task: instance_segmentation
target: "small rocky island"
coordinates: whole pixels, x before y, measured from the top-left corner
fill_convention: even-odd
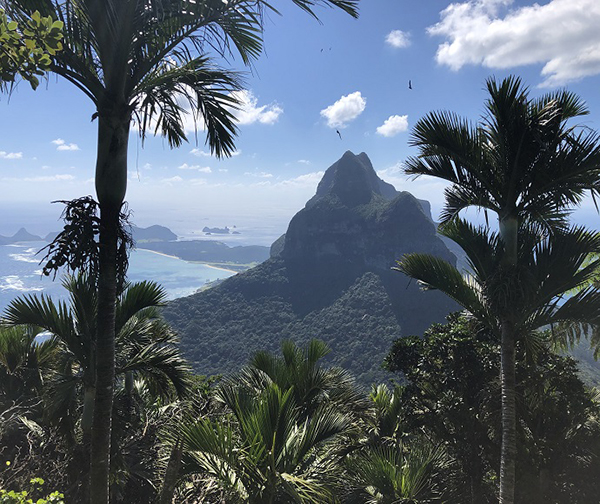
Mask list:
[[[234,230],[232,231],[229,227],[225,226],[224,228],[220,228],[216,227],[212,228],[205,226],[202,231],[204,233],[207,235],[216,234],[240,234],[238,231]],[[235,226],[233,226],[233,229],[235,229]]]

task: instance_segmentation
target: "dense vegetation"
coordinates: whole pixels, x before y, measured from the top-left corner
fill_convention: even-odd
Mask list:
[[[483,504],[497,501],[501,430],[498,374],[500,350],[497,338],[483,326],[460,314],[453,314],[446,324],[435,324],[422,336],[397,338],[384,362],[399,384],[373,386],[368,394],[344,368],[324,364],[329,348],[317,339],[300,345],[285,340],[280,353],[258,352],[244,366],[212,383],[188,374],[182,382],[161,380],[157,358],[149,358],[147,344],[137,347],[127,340],[143,341],[131,329],[142,321],[134,321],[119,339],[125,346],[118,353],[133,364],[121,368],[139,370],[134,380],[128,381],[126,372],[117,379],[117,396],[114,409],[114,444],[111,495],[118,502],[286,503],[442,502]],[[71,360],[72,378],[65,375],[64,359],[73,359],[68,340],[58,334],[40,344],[25,326],[2,329],[0,352],[0,409],[3,421],[0,433],[0,457],[6,468],[0,473],[0,488],[15,495],[31,485],[32,474],[44,479],[46,488],[64,493],[66,502],[81,502],[85,496],[84,393],[69,393],[71,406],[64,408],[63,389],[77,385],[83,363]],[[600,409],[598,395],[579,380],[574,361],[542,348],[527,359],[527,347],[518,347],[519,410],[516,503],[593,503],[600,490]],[[47,492],[49,502],[61,502],[58,493]],[[180,359],[174,347],[166,347],[171,359]],[[174,384],[184,387],[177,396]]]
[[[363,385],[386,378],[381,369],[381,362],[392,341],[400,335],[400,329],[390,301],[379,277],[373,273],[367,273],[362,276],[331,304],[302,316],[286,289],[287,281],[281,261],[261,265],[245,273],[243,278],[234,278],[223,284],[193,297],[183,298],[165,307],[164,313],[168,321],[176,320],[181,336],[181,349],[198,373],[219,374],[236,371],[256,350],[276,351],[282,339],[291,338],[299,342],[306,342],[315,337],[322,339],[334,350],[329,361],[350,370]]]
[[[469,489],[471,503],[496,501],[497,470],[500,457],[500,398],[498,381],[500,358],[498,339],[475,321],[453,314],[446,325],[433,325],[422,338],[410,337],[397,340],[386,359],[388,369],[403,373],[408,382],[401,396],[403,422],[411,432],[424,429],[445,445],[461,467],[464,488]],[[600,425],[598,421],[598,392],[586,388],[578,376],[576,364],[572,358],[558,355],[543,347],[527,358],[527,347],[522,343],[517,347],[518,440],[516,501],[532,503],[569,502],[594,502],[598,491],[596,478],[591,475],[600,468]]]

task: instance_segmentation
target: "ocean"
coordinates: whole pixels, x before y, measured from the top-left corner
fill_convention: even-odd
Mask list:
[[[203,264],[190,262],[142,249],[137,249],[131,252],[128,276],[130,281],[153,280],[162,285],[168,293],[169,299],[190,295],[207,283],[234,275],[233,271],[214,268]],[[42,242],[28,242],[17,244],[0,246],[0,314],[5,309],[13,298],[28,294],[43,293],[55,299],[63,299],[67,297],[58,274],[54,281],[49,277],[42,277],[39,261],[44,256],[35,254],[48,243]]]

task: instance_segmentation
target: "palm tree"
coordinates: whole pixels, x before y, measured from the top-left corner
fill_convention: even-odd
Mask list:
[[[442,224],[456,218],[463,209],[474,206],[497,215],[499,227],[499,239],[503,246],[500,252],[499,276],[512,275],[518,266],[519,228],[524,223],[533,223],[549,230],[564,226],[569,213],[581,200],[588,189],[595,198],[600,191],[600,150],[597,133],[570,127],[568,120],[589,113],[584,103],[575,95],[566,91],[551,93],[536,99],[530,99],[519,78],[509,77],[498,83],[493,77],[486,82],[490,97],[486,103],[486,114],[481,123],[474,126],[451,112],[434,112],[419,120],[413,130],[411,144],[419,148],[419,158],[409,158],[405,171],[409,175],[429,175],[448,181],[452,185],[445,190],[446,202],[441,216]],[[500,499],[504,504],[514,501],[515,461],[515,340],[518,334],[512,310],[506,309],[499,323],[501,328],[502,440]]]
[[[12,327],[1,324],[0,329],[0,407],[3,409],[19,403],[24,402],[33,397],[37,398],[41,392],[45,378],[42,371],[53,357],[56,345],[52,340],[38,341],[36,338],[39,332],[30,327]]]
[[[584,266],[589,254],[600,248],[600,235],[580,228],[557,229],[551,234],[544,233],[540,228],[521,226],[517,243],[518,264],[511,275],[502,274],[504,244],[499,233],[490,233],[486,227],[475,227],[457,217],[441,229],[441,233],[458,243],[466,253],[471,272],[465,275],[449,263],[436,257],[419,254],[407,254],[399,263],[399,270],[417,279],[428,288],[438,289],[450,296],[476,318],[488,326],[504,346],[505,320],[510,317],[511,329],[530,352],[535,352],[537,346],[543,343],[535,329],[558,324],[600,326],[600,290],[590,286],[565,300],[564,293],[588,283],[600,265],[600,260]],[[507,467],[514,463],[516,455],[516,440],[510,451],[506,450],[506,415],[512,415],[512,427],[515,427],[516,410],[506,411],[507,401],[505,395],[516,391],[507,387],[507,380],[502,376],[502,468],[501,477],[508,478]],[[500,502],[512,502],[510,492],[514,492],[514,480],[512,490],[505,487]],[[505,374],[507,366],[516,364],[514,359],[507,363],[505,357],[501,365]],[[504,461],[507,456],[513,460]]]
[[[215,420],[204,418],[194,423],[184,424],[181,429],[184,474],[201,474],[207,481],[217,486],[227,502],[243,502],[261,504],[273,504],[283,502],[314,503],[327,503],[333,501],[336,479],[336,458],[327,455],[327,446],[339,439],[351,426],[350,419],[331,405],[320,405],[310,417],[303,419],[300,406],[295,399],[292,388],[284,390],[274,383],[270,384],[258,395],[230,380],[219,388],[217,395],[232,414],[232,418]]]
[[[323,458],[322,452],[334,442],[341,442],[341,435],[353,435],[359,421],[367,418],[369,403],[346,371],[337,367],[325,367],[321,361],[331,351],[323,341],[312,340],[302,347],[290,340],[281,343],[281,356],[262,351],[255,353],[248,364],[237,373],[224,378],[217,390],[213,408],[220,407],[221,417],[225,413],[225,422],[204,419],[199,422],[197,409],[192,409],[191,414],[181,414],[166,436],[173,453],[182,458],[183,472],[188,475],[201,475],[207,485],[214,484],[231,499],[249,499],[253,502],[266,502],[269,495],[299,495],[303,502],[319,502],[332,498],[332,478],[337,466],[333,457]],[[238,460],[229,474],[217,469],[223,464],[229,464],[237,452],[247,451],[248,458]],[[171,459],[171,494],[179,476]],[[274,461],[266,460],[266,453],[281,450]],[[231,479],[243,481],[239,487],[232,488]],[[332,432],[319,441],[324,431],[333,428]],[[172,497],[162,501],[170,502]]]
[[[409,443],[387,444],[372,446],[349,457],[346,463],[350,488],[344,501],[350,504],[366,503],[381,504],[408,503],[415,504],[422,503],[443,502],[444,487],[440,477],[450,464],[451,460],[441,445],[436,446],[424,438],[416,438]]]
[[[114,376],[115,307],[117,292],[117,248],[119,217],[126,193],[128,140],[132,119],[136,119],[143,139],[148,129],[167,137],[170,146],[179,146],[185,139],[182,102],[188,101],[195,117],[205,125],[208,146],[218,157],[230,155],[237,131],[233,111],[238,103],[231,91],[240,89],[240,75],[215,67],[208,56],[209,50],[229,57],[235,50],[245,64],[250,64],[262,51],[262,16],[265,9],[276,10],[265,0],[65,0],[1,0],[1,5],[10,10],[13,19],[23,19],[36,8],[44,15],[52,14],[64,23],[64,47],[50,69],[75,85],[94,102],[98,124],[98,140],[95,185],[100,208],[97,349],[97,371],[92,442],[92,502],[108,502],[108,484],[111,418]],[[294,4],[315,17],[314,6],[319,5],[335,6],[356,17],[358,0],[292,0]]]
[[[282,390],[292,390],[295,401],[300,406],[302,419],[310,417],[322,405],[326,403],[335,406],[340,412],[359,418],[369,408],[369,403],[359,389],[350,373],[340,367],[330,366],[323,366],[321,360],[331,351],[326,343],[320,340],[313,339],[302,348],[290,340],[284,340],[281,344],[281,356],[264,351],[256,352],[251,358],[249,364],[236,374],[233,380],[244,385],[258,394],[273,382]]]
[[[98,303],[98,294],[94,285],[85,274],[65,277],[63,284],[70,296],[70,303],[63,302],[55,303],[48,296],[29,295],[13,300],[6,310],[6,323],[18,325],[12,330],[21,330],[22,324],[41,328],[50,333],[49,341],[58,347],[51,365],[54,369],[54,376],[47,386],[46,409],[50,420],[59,425],[72,436],[80,414],[80,424],[85,439],[90,440],[94,403],[96,364],[95,340],[96,336],[96,311]],[[182,395],[186,390],[189,368],[175,345],[177,337],[160,317],[157,308],[167,299],[165,290],[154,282],[140,282],[128,285],[117,301],[116,310],[116,374],[126,393],[132,395],[134,379],[141,379],[152,396],[169,399]]]

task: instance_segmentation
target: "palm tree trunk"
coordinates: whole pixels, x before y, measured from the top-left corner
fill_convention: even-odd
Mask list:
[[[94,405],[96,392],[94,384],[85,386],[83,409],[81,420],[82,437],[82,441],[79,447],[82,456],[77,461],[79,465],[77,474],[77,478],[81,483],[80,494],[82,502],[88,502],[90,498],[89,490],[90,476],[89,472],[91,459],[90,448]]]
[[[98,313],[96,350],[96,392],[91,437],[91,475],[90,500],[92,504],[108,504],[109,498],[110,444],[115,366],[115,310],[117,290],[116,265],[116,260],[118,213],[112,209],[104,210],[101,206],[100,259],[100,269],[98,289]]]
[[[502,401],[501,405],[502,417],[502,433],[500,479],[500,504],[513,504],[515,491],[516,438],[516,387],[515,364],[515,334],[513,325],[510,321],[504,320],[501,327],[501,389]]]
[[[500,504],[513,504],[515,492],[516,439],[516,399],[515,344],[516,337],[514,325],[510,319],[509,314],[505,313],[501,320],[501,403],[502,429],[500,475]],[[518,263],[518,234],[519,222],[516,217],[508,216],[499,219],[499,227],[500,235],[504,244],[504,251],[501,268],[510,274],[515,271]]]
[[[81,427],[83,432],[84,442],[87,437],[89,442],[89,436],[91,431],[92,425],[93,414],[95,397],[95,387],[91,386],[86,386],[84,396],[83,410],[81,420]]]
[[[126,190],[127,162],[127,147],[129,132],[129,118],[127,114],[110,114],[114,109],[105,114],[99,107],[98,153],[96,169],[96,190],[100,207],[100,218],[98,298],[96,349],[96,392],[91,436],[90,503],[95,504],[109,504],[110,443],[115,371],[115,325],[117,290],[117,244],[120,213]]]

